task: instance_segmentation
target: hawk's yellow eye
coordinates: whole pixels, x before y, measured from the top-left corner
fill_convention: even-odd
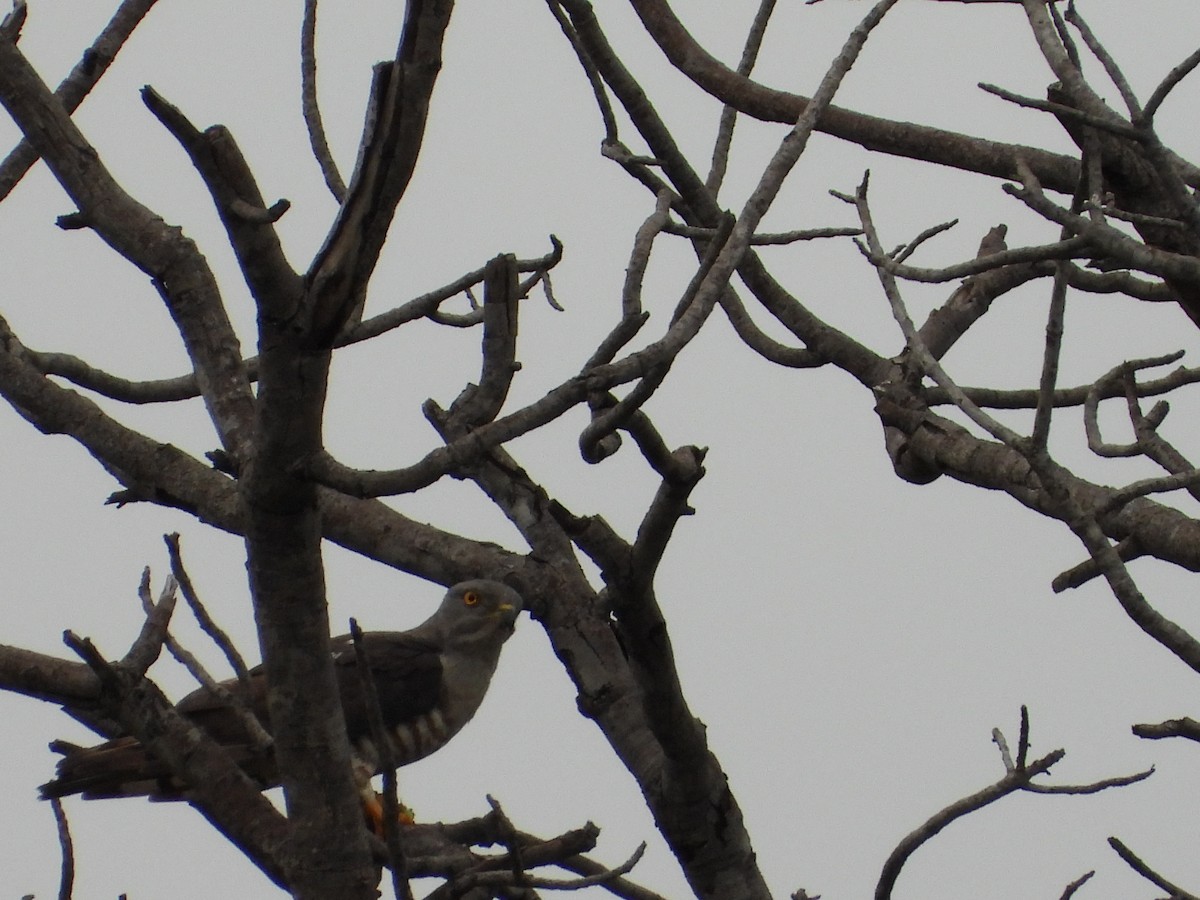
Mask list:
[[[473,591],[466,591],[463,596],[463,601],[466,606],[476,606],[479,602],[479,595]]]

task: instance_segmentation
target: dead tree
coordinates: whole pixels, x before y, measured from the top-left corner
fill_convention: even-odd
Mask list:
[[[550,278],[564,257],[558,240],[536,259],[504,251],[450,282],[382,312],[373,275],[418,166],[438,170],[421,152],[454,5],[448,0],[409,0],[395,56],[375,67],[354,170],[344,178],[329,149],[316,92],[316,0],[307,3],[302,42],[304,115],[314,156],[337,206],[318,251],[300,267],[287,256],[278,229],[290,203],[268,201],[230,129],[194,125],[187,111],[148,86],[142,100],[191,161],[215,208],[255,309],[257,355],[243,354],[220,282],[198,245],[119,182],[71,114],[154,4],[126,0],[68,80],[54,92],[22,53],[23,4],[0,27],[0,101],[25,138],[0,166],[0,198],[43,163],[76,207],[58,225],[91,233],[151,280],[186,349],[190,371],[154,381],[134,380],[63,353],[34,350],[0,319],[0,395],[37,430],[73,438],[119,483],[112,504],[156,504],[244,538],[252,604],[269,685],[272,747],[284,776],[287,817],[270,808],[143,675],[166,630],[115,665],[82,640],[83,664],[7,646],[0,653],[1,686],[62,705],[102,733],[132,732],[196,788],[191,801],[275,881],[297,897],[374,897],[381,866],[447,878],[446,894],[582,886],[544,881],[527,870],[553,862],[627,897],[649,893],[583,857],[595,836],[588,828],[542,843],[518,832],[498,808],[486,819],[410,836],[403,867],[361,827],[345,738],[327,739],[340,714],[331,672],[322,545],[329,541],[384,565],[442,584],[483,576],[517,587],[576,689],[580,713],[596,725],[637,784],[658,828],[698,898],[766,898],[769,893],[734,791],[686,699],[655,581],[663,556],[704,472],[705,449],[672,443],[647,411],[681,354],[714,319],[725,318],[749,351],[790,370],[834,366],[859,383],[897,476],[919,486],[946,477],[1004,493],[1033,512],[1064,524],[1083,544],[1082,561],[1054,582],[1059,591],[1102,577],[1133,623],[1186,665],[1200,673],[1200,642],[1154,608],[1125,565],[1139,557],[1200,571],[1200,521],[1163,493],[1200,499],[1200,475],[1168,435],[1164,400],[1144,411],[1144,400],[1182,390],[1200,378],[1197,368],[1153,373],[1181,356],[1112,360],[1092,383],[1064,387],[1058,380],[1065,303],[1076,294],[1120,294],[1130,303],[1175,303],[1186,321],[1200,325],[1200,171],[1164,145],[1155,126],[1161,105],[1200,61],[1194,53],[1142,98],[1075,9],[1044,0],[1013,0],[1054,80],[1044,99],[985,89],[1058,122],[1078,150],[1069,155],[870,116],[836,105],[838,90],[896,0],[881,0],[866,12],[809,97],[774,89],[752,77],[775,4],[762,1],[736,69],[725,66],[696,41],[664,0],[629,0],[647,36],[721,115],[707,171],[684,151],[638,75],[607,39],[602,13],[583,0],[546,2],[594,94],[603,155],[646,192],[646,211],[607,332],[563,381],[514,401],[522,369],[518,324],[537,290],[556,306]],[[974,258],[950,266],[917,267],[916,255],[951,225],[934,225],[892,250],[885,246],[865,175],[857,186],[828,185],[847,205],[847,219],[818,229],[768,233],[762,222],[815,135],[828,135],[872,151],[997,179],[1031,219],[1054,224],[1055,240],[1009,249],[1004,225],[991,229]],[[344,350],[422,320],[479,331],[479,375],[446,408],[429,399],[420,409],[442,444],[419,458],[389,458],[370,471],[348,465],[327,450],[325,403],[332,361]],[[761,247],[811,240],[855,240],[897,322],[895,353],[886,356],[820,317],[769,266]],[[589,465],[636,453],[659,484],[634,533],[624,535],[599,513],[572,509],[543,486],[549,466],[514,449],[516,438],[554,428],[581,409],[589,420],[571,439]],[[1049,296],[1041,382],[1021,390],[961,386],[943,359],[969,330],[986,328],[988,309],[1019,289]],[[512,523],[514,546],[501,546],[429,526],[382,502],[453,478],[470,482]],[[887,897],[910,853],[951,821],[1017,790],[1049,790],[1042,777],[1062,754],[1030,760],[1026,718],[1015,759],[999,734],[1005,772],[1000,781],[952,804],[907,837],[883,865],[876,896]],[[1049,451],[1065,407],[1082,407],[1089,447],[1102,457],[1145,457],[1166,474],[1114,488],[1081,477]],[[204,459],[138,431],[112,412],[116,404],[174,403],[199,397],[211,422],[214,446]],[[736,122],[743,117],[781,124],[779,144],[752,189],[728,211],[720,200]],[[662,323],[653,327],[641,294],[653,251],[674,236],[687,241],[697,261]],[[1099,430],[1097,408],[1112,398],[1125,399],[1134,441],[1114,445]],[[954,285],[925,321],[913,320],[903,290],[911,282]],[[1081,58],[1095,59],[1125,105],[1111,109],[1083,74]],[[1144,737],[1198,737],[1190,718],[1140,728]],[[498,863],[473,857],[468,847],[496,842],[510,850]],[[1087,792],[1144,778],[1142,773],[1060,791]],[[1017,428],[995,410],[1027,410],[1028,427]],[[1123,856],[1161,886],[1166,881],[1125,848]],[[395,385],[370,385],[390,400]],[[466,293],[465,312],[449,306]]]

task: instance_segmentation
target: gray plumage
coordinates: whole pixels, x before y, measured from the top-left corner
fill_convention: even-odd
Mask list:
[[[365,632],[363,642],[395,762],[403,766],[441,748],[474,716],[489,686],[502,649],[524,604],[513,589],[494,581],[476,580],[453,585],[431,617],[408,632]],[[91,748],[56,742],[50,746],[61,754],[55,779],[40,787],[45,798],[80,793],[85,797],[143,796],[163,800],[184,798],[187,788],[133,737],[120,737]],[[213,737],[264,788],[277,785],[280,777],[271,754],[256,753],[240,717],[205,687],[185,696],[176,708]],[[332,641],[335,670],[358,780],[362,783],[379,771],[379,755],[372,737],[352,638],[348,634]],[[248,695],[235,679],[223,685],[252,709],[269,731],[265,676],[260,666],[252,670]]]

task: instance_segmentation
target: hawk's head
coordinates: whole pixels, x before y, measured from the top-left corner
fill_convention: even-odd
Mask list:
[[[499,646],[512,634],[517,616],[523,610],[523,600],[516,591],[499,582],[479,579],[458,583],[448,591],[435,613],[420,627],[420,631],[443,646],[464,650],[470,646],[490,645]]]

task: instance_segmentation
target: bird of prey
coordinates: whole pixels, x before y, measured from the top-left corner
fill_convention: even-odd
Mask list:
[[[523,600],[514,590],[495,581],[472,580],[452,586],[433,615],[422,624],[405,632],[367,632],[362,637],[393,759],[398,766],[410,763],[439,750],[474,716],[488,688],[504,643],[512,633]],[[188,788],[134,738],[127,735],[89,748],[55,741],[50,747],[64,754],[57,764],[56,778],[40,788],[43,799],[81,793],[85,798],[144,796],[157,800],[185,799]],[[279,774],[270,753],[257,752],[242,716],[204,687],[187,695],[176,708],[225,747],[239,765],[265,789],[279,784]],[[371,776],[381,771],[378,751],[372,736],[355,649],[350,635],[332,640],[335,668],[357,782],[366,794]],[[260,665],[251,671],[248,694],[236,679],[223,686],[245,703],[269,731],[265,676]]]

